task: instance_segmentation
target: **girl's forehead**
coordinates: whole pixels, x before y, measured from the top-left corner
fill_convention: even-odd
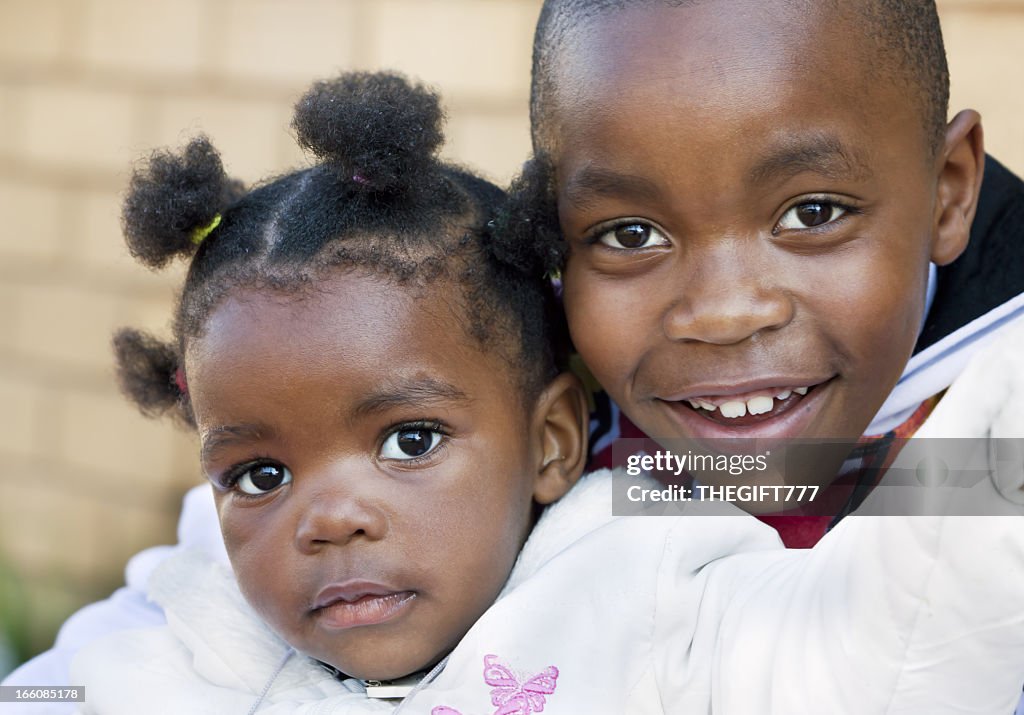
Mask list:
[[[403,341],[425,343],[442,340],[461,324],[455,288],[444,283],[429,286],[401,285],[390,279],[363,271],[337,271],[307,285],[281,290],[240,287],[230,292],[209,314],[202,336],[189,345],[189,352],[277,343],[279,352],[309,349],[352,352],[374,346],[380,349],[397,349]],[[436,335],[424,327],[444,325],[448,330]]]
[[[468,336],[457,290],[441,282],[424,287],[405,286],[361,272],[350,272],[333,276],[310,289],[294,293],[242,289],[229,294],[209,315],[203,334],[188,344],[184,363],[198,417],[204,406],[240,393],[263,394],[279,391],[281,395],[298,394],[290,389],[299,385],[314,399],[318,391],[333,391],[335,395],[365,392],[400,375],[416,380],[431,378],[458,386],[457,390],[470,395],[505,365],[499,358],[483,350]]]

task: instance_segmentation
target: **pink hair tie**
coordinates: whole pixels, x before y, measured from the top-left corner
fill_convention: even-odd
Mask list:
[[[181,368],[176,368],[174,375],[174,382],[182,396],[188,396],[188,387],[184,372]]]
[[[366,185],[370,183],[366,177],[359,173],[356,173],[351,177],[354,182],[362,185]]]

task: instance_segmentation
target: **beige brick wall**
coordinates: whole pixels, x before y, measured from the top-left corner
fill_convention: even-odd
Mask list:
[[[14,561],[32,595],[31,629],[42,646],[68,610],[101,596],[119,583],[125,558],[148,544],[171,541],[181,493],[198,480],[192,439],[167,424],[143,421],[117,396],[112,377],[107,337],[118,325],[133,324],[164,331],[177,275],[149,274],[127,258],[119,238],[118,201],[132,160],[154,146],[178,143],[201,128],[212,136],[231,172],[250,182],[302,160],[287,130],[290,105],[311,79],[347,68],[395,67],[441,87],[450,113],[448,154],[502,181],[510,177],[529,148],[526,112],[530,39],[540,0],[1,0],[0,17],[0,462],[0,555]],[[1024,92],[1016,75],[1024,62],[1024,1],[941,0],[953,71],[953,107],[972,105],[985,114],[991,151],[1024,172]]]
[[[986,144],[992,154],[998,157],[1019,174],[1024,172],[1024,84],[1020,80],[1024,64],[1024,0],[940,0],[939,5],[950,62],[951,82],[951,110],[968,107],[981,111],[986,132]]]

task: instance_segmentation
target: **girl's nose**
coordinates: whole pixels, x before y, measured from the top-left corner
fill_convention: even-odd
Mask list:
[[[733,252],[723,255],[707,256],[691,264],[693,268],[683,275],[664,314],[663,327],[666,336],[673,341],[694,341],[725,345],[738,343],[760,332],[778,329],[788,324],[794,317],[794,299],[777,281],[770,268]]]
[[[330,484],[310,491],[300,499],[296,506],[300,511],[295,534],[296,545],[300,552],[310,554],[329,546],[345,546],[357,541],[378,541],[388,533],[389,522],[386,513],[381,510],[372,496],[355,490],[351,484]]]

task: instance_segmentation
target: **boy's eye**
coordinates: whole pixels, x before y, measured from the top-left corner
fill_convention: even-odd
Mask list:
[[[818,227],[834,221],[846,214],[847,209],[834,203],[823,201],[814,201],[797,205],[787,211],[781,218],[778,224],[777,230],[798,230]]]
[[[630,224],[622,224],[601,234],[597,239],[603,244],[612,248],[621,249],[637,249],[669,245],[668,239],[659,231],[650,225],[641,223],[632,223]]]
[[[386,439],[381,448],[381,457],[385,459],[402,460],[409,460],[424,456],[435,449],[441,443],[443,435],[438,431],[425,427],[405,427],[392,432]]]
[[[291,472],[283,466],[272,464],[261,464],[245,470],[237,479],[235,486],[241,491],[250,495],[261,495],[269,492],[292,481]]]

